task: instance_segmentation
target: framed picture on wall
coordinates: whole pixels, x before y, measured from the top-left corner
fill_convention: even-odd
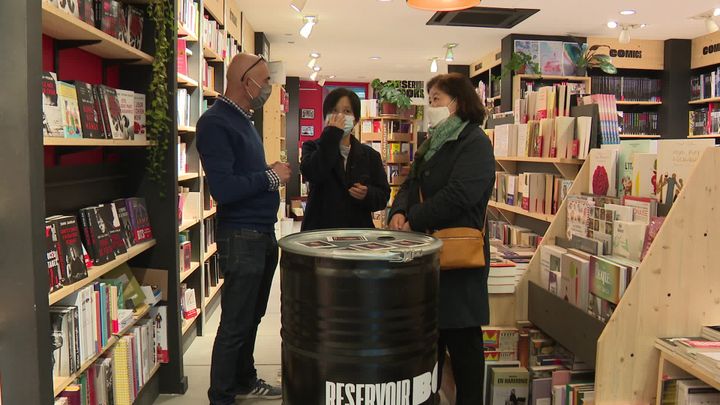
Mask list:
[[[300,135],[302,136],[309,137],[313,137],[314,135],[314,126],[310,125],[306,126],[301,126],[300,131]]]
[[[315,110],[312,108],[304,108],[302,109],[301,110],[301,119],[314,119],[315,117]]]

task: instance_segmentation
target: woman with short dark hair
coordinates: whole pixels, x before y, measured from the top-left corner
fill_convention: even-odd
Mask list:
[[[492,144],[480,127],[485,117],[485,111],[469,80],[457,73],[435,76],[427,85],[429,100],[425,113],[429,120],[429,137],[420,147],[415,157],[408,180],[404,183],[394,201],[390,216],[390,229],[428,232],[450,228],[467,228],[484,229],[487,207],[495,179],[495,163]],[[486,265],[480,268],[469,268],[441,271],[440,280],[438,360],[441,371],[447,349],[450,355],[457,391],[456,405],[476,405],[483,404],[484,358],[482,325],[487,325],[489,321],[488,287],[489,239],[484,235]]]
[[[326,119],[326,126],[318,140],[303,143],[300,170],[306,181],[310,183],[305,215],[302,225],[302,230],[337,228],[373,228],[372,213],[386,209],[390,193],[390,188],[380,154],[368,145],[361,144],[352,133],[360,118],[360,99],[355,93],[345,88],[338,88],[328,94],[323,104],[323,114]]]

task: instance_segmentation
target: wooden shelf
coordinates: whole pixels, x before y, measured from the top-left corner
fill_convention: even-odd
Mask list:
[[[619,135],[620,139],[660,139],[661,137],[660,135],[656,135],[638,134],[621,134]]]
[[[189,42],[197,42],[198,40],[197,34],[194,33],[188,30],[183,24],[179,23],[178,24],[178,37],[185,40]]]
[[[554,164],[572,164],[580,166],[584,163],[584,160],[575,159],[555,158],[529,157],[496,157],[496,161],[521,162],[543,163]]]
[[[127,327],[110,337],[107,344],[96,354],[81,365],[80,369],[68,377],[54,377],[53,385],[54,389],[54,396],[57,397],[61,392],[78,378],[99,358],[117,343],[120,337],[127,333],[136,323],[150,311],[150,306],[145,305],[141,311],[133,315],[133,319]]]
[[[194,126],[187,126],[181,125],[179,126],[178,127],[178,132],[187,133],[195,133],[196,131],[196,127]]]
[[[406,164],[410,164],[411,162],[409,156],[406,156],[406,157],[391,159],[389,159],[385,162],[388,164],[399,165]]]
[[[183,74],[179,73],[177,73],[177,81],[179,86],[193,88],[197,88],[199,84],[197,83],[199,82]]]
[[[195,172],[188,172],[190,173],[186,173],[178,175],[178,180],[179,182],[186,181],[199,178],[199,173]]]
[[[210,287],[210,294],[209,296],[205,298],[205,306],[208,306],[213,299],[219,294],[224,283],[224,279],[220,279],[218,285],[214,287]]]
[[[487,101],[494,102],[498,100],[501,100],[501,95],[492,97],[486,99]]]
[[[402,133],[398,132],[396,133],[391,133],[387,134],[386,140],[387,142],[396,143],[408,143],[412,142],[413,133]]]
[[[138,391],[138,393],[136,399],[140,397],[140,394],[150,381],[160,369],[162,363],[158,362],[150,372],[147,378],[147,381],[142,385]]]
[[[196,316],[191,319],[187,320],[183,318],[182,319],[182,334],[185,335],[195,323],[198,320],[201,313],[201,309],[197,307],[197,312]]]
[[[688,103],[692,105],[720,102],[720,97],[712,97],[714,98],[709,98],[697,100],[693,100]]]
[[[624,105],[627,106],[657,106],[662,105],[662,102],[654,101],[617,101],[616,104],[620,106]]]
[[[200,266],[200,262],[191,262],[191,266],[189,270],[184,272],[180,272],[179,276],[180,282],[182,282],[194,273]]]
[[[152,64],[153,57],[115,38],[46,2],[42,2],[42,33],[58,40],[87,41],[97,41],[97,43],[78,47],[84,50],[106,59],[128,60],[140,64]]]
[[[49,137],[44,137],[43,142],[45,146],[78,146],[95,147],[99,146],[118,147],[142,147],[149,146],[153,143],[147,140],[125,140],[103,139],[73,138]]]
[[[88,270],[88,277],[69,285],[63,287],[57,291],[49,294],[49,305],[53,305],[83,288],[89,285],[96,280],[150,248],[156,244],[155,239],[141,243],[128,249],[127,253],[121,255],[111,262],[101,265],[94,266]]]
[[[213,207],[212,209],[203,211],[203,219],[206,219],[216,214],[217,212],[217,207]]]
[[[218,92],[205,86],[203,86],[203,96],[206,97],[211,97],[216,98],[220,96],[221,94]]]
[[[207,251],[204,255],[203,260],[204,262],[208,260],[216,253],[217,253],[217,245],[216,243],[211,245],[210,246]]]
[[[536,80],[559,81],[566,81],[579,82],[588,81],[592,79],[587,76],[569,76],[547,75],[536,75],[524,74],[514,75],[521,80]]]
[[[709,134],[707,135],[693,135],[687,137],[690,139],[716,139],[720,138],[720,134]]]
[[[224,60],[216,51],[206,46],[203,46],[203,55],[208,61],[215,62],[223,62]]]
[[[720,381],[710,373],[695,363],[669,350],[661,345],[656,343],[655,346],[661,353],[661,361],[666,361],[699,379],[716,389],[720,391]]]
[[[185,231],[186,230],[200,223],[202,221],[199,219],[192,219],[194,220],[187,221],[183,221],[183,222],[179,227],[179,232]]]
[[[514,213],[546,222],[552,222],[554,218],[554,215],[551,215],[540,213],[529,212],[519,207],[493,201],[491,201],[487,204],[491,207],[508,212]]]
[[[360,119],[363,120],[396,120],[409,121],[413,121],[414,119],[413,118],[409,118],[398,115],[382,115],[378,117],[364,117]]]
[[[362,133],[361,136],[361,141],[364,142],[381,142],[382,140],[382,134],[380,133]]]

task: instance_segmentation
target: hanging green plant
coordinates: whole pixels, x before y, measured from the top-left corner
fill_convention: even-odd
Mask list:
[[[148,9],[149,15],[155,26],[155,53],[152,68],[152,80],[149,87],[149,94],[152,101],[147,111],[147,131],[150,144],[148,148],[148,164],[147,168],[150,179],[160,186],[164,184],[163,180],[166,174],[165,161],[169,146],[172,120],[170,116],[167,66],[172,51],[170,35],[173,31],[173,21],[174,17],[172,7],[169,0],[151,0]],[[164,196],[163,188],[159,187],[161,196]]]

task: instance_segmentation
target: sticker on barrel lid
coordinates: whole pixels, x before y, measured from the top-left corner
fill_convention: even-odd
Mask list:
[[[366,236],[360,235],[353,235],[351,236],[331,236],[327,237],[327,241],[330,242],[365,242],[368,240]]]
[[[387,242],[390,244],[395,246],[404,247],[410,247],[427,245],[430,242],[424,242],[412,240],[405,239],[403,240],[393,241]]]
[[[337,245],[321,240],[314,240],[312,241],[307,241],[297,242],[300,244],[307,247],[319,249],[324,248],[330,248],[337,247]]]
[[[353,246],[353,247],[365,250],[383,250],[392,249],[393,247],[394,246],[388,244],[376,242],[370,242],[366,243],[354,245]]]

